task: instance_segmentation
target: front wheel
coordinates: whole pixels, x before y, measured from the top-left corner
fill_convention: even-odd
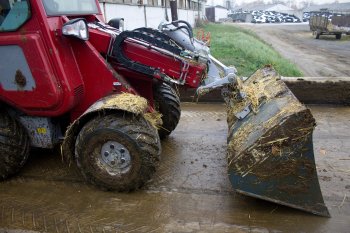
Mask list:
[[[155,169],[156,164],[159,158],[161,147],[159,137],[156,130],[141,116],[137,116],[130,114],[123,114],[119,115],[109,115],[95,118],[86,124],[82,129],[77,138],[75,153],[77,164],[85,178],[91,183],[95,185],[109,190],[126,191],[131,191],[140,188],[145,182],[149,180]]]
[[[154,93],[155,109],[162,114],[162,120],[163,124],[158,131],[160,138],[163,139],[170,135],[172,131],[176,128],[180,119],[181,114],[180,101],[179,97],[174,89],[170,86],[164,83],[159,85],[155,88]]]

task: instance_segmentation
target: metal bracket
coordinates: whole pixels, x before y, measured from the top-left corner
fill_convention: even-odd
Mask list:
[[[243,110],[243,111],[240,112],[235,114],[236,117],[240,120],[244,119],[252,110],[251,108],[251,104],[247,105]]]
[[[210,92],[211,91],[218,88],[222,88],[224,86],[228,84],[232,84],[236,82],[236,75],[233,73],[231,73],[221,79],[217,79],[214,81],[206,85],[198,87],[196,92],[198,96],[200,96]]]

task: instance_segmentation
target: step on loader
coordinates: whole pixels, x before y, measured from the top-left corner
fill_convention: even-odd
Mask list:
[[[180,102],[173,85],[183,85],[196,89],[199,94],[204,94],[216,88],[221,88],[228,107],[228,122],[229,126],[228,149],[229,175],[234,188],[240,192],[322,215],[328,215],[319,187],[314,163],[311,137],[315,123],[310,111],[300,104],[271,68],[262,69],[246,80],[237,77],[235,67],[227,67],[211,56],[208,48],[203,42],[194,39],[191,26],[185,21],[161,24],[160,29],[140,28],[130,31],[122,31],[123,20],[117,18],[105,23],[97,0],[32,0],[12,1],[1,0],[0,43],[0,179],[5,179],[17,173],[27,160],[30,148],[52,148],[61,143],[61,152],[66,161],[77,166],[88,182],[107,190],[130,191],[140,188],[154,174],[161,150],[160,139],[169,135],[176,127],[181,115]]]

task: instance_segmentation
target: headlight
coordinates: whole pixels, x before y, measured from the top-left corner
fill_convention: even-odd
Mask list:
[[[63,25],[62,30],[62,34],[66,36],[69,36],[78,38],[82,40],[87,40],[89,39],[89,35],[87,23],[85,19],[81,18],[79,18],[71,20]]]

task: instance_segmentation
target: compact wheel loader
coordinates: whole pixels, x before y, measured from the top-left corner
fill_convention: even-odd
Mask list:
[[[229,129],[228,144],[228,159],[229,177],[234,188],[239,192],[329,217],[319,186],[314,162],[311,137],[315,123],[310,111],[303,106],[283,83],[271,67],[266,67],[247,79],[237,77],[235,67],[227,67],[211,56],[208,47],[201,41],[194,39],[191,26],[183,21],[161,24],[159,29],[141,28],[130,31],[122,31],[123,19],[114,19],[105,23],[97,0],[33,0],[11,1],[1,0],[0,43],[0,179],[5,179],[15,174],[26,162],[30,148],[52,148],[61,143],[62,156],[69,162],[74,162],[88,182],[107,190],[131,191],[141,187],[154,173],[161,151],[160,139],[169,135],[176,127],[181,115],[180,102],[173,85],[183,85],[196,89],[199,96],[219,87],[227,104]]]

